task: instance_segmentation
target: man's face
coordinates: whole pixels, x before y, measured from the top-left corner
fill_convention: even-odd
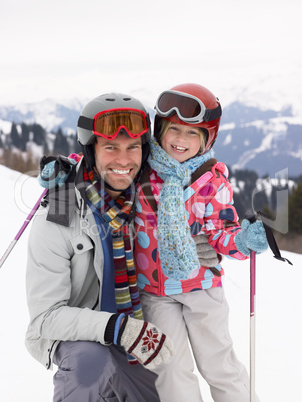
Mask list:
[[[95,145],[95,161],[97,170],[101,178],[107,182],[112,188],[120,190],[125,190],[130,185],[140,169],[142,160],[142,148],[141,137],[134,139],[128,137],[120,133],[114,140],[109,140],[98,136]]]

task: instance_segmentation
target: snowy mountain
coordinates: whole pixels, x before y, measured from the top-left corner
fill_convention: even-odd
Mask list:
[[[300,308],[300,284],[302,280],[302,255],[281,251],[282,255],[295,265],[290,266],[273,258],[272,252],[268,251],[256,257],[257,285],[256,283],[256,390],[262,402],[300,402],[302,398],[302,389],[300,383],[302,376],[302,349],[300,345],[302,337],[302,322]],[[28,354],[24,345],[24,338],[28,320],[25,290],[25,270],[29,227],[21,237],[10,255],[0,270],[0,298],[1,314],[0,337],[0,402],[51,402],[53,389],[52,378],[55,372],[48,371]],[[0,197],[0,206],[2,213],[0,239],[0,257],[3,255],[10,242],[14,238],[42,191],[35,179],[0,166],[0,186],[5,189],[5,196]],[[226,273],[225,290],[230,309],[230,329],[237,355],[249,371],[249,261],[242,262],[224,259],[223,263]],[[202,396],[205,402],[213,402],[207,385],[199,375]]]
[[[299,176],[302,172],[302,116],[298,117],[293,115],[291,108],[286,108],[280,111],[268,110],[264,110],[254,107],[247,106],[236,101],[224,109],[218,138],[214,147],[215,151],[215,157],[225,162],[234,169],[244,169],[255,170],[259,176],[269,174],[272,178],[279,171],[287,168],[289,176]]]
[[[230,103],[224,107],[219,134],[214,148],[215,152],[215,157],[234,169],[244,169],[255,170],[259,176],[268,175],[273,178],[277,172],[287,168],[289,176],[295,177],[302,174],[302,116],[288,104],[276,110],[272,108],[266,109],[262,105],[254,106],[237,101]],[[0,132],[9,133],[10,129],[8,122],[23,123],[37,123],[50,132],[55,132],[60,126],[65,133],[75,133],[77,121],[80,112],[85,102],[77,100],[64,103],[56,103],[50,99],[42,102],[10,106],[0,106]],[[154,108],[148,104],[148,109],[152,119],[154,115]]]
[[[29,124],[35,123],[39,124],[48,131],[56,131],[60,126],[65,133],[70,131],[74,132],[76,128],[76,123],[80,112],[83,106],[76,100],[67,104],[57,103],[52,100],[48,99],[38,103],[24,103],[19,105],[1,106],[0,109],[0,119],[11,122],[17,123],[21,123],[23,122]]]

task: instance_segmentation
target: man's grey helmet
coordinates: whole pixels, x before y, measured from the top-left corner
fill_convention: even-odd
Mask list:
[[[94,143],[96,140],[96,136],[93,132],[93,121],[95,116],[99,113],[109,111],[113,109],[137,109],[143,112],[147,118],[148,131],[141,135],[142,141],[142,165],[146,162],[149,152],[149,144],[151,136],[151,127],[149,114],[144,106],[140,101],[133,97],[125,94],[117,93],[110,93],[101,95],[89,102],[83,109],[79,118],[77,130],[78,141],[82,149],[83,154],[86,161],[91,168],[95,167],[94,148]],[[126,132],[122,128],[120,132]]]

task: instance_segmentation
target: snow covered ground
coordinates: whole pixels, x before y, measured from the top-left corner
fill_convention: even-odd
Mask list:
[[[302,280],[302,255],[282,251],[282,255],[292,261],[294,267],[274,259],[270,250],[256,258],[257,272],[256,299],[256,390],[262,402],[300,402],[302,398],[302,388],[300,383],[302,376],[302,322],[300,288]],[[28,228],[0,270],[0,305],[1,313],[0,336],[0,402],[52,402],[52,379],[54,372],[48,371],[30,357],[24,346],[24,337],[28,321],[25,291],[26,248],[29,229]],[[16,235],[38,197],[43,192],[34,179],[23,180],[25,177],[0,165],[1,207],[0,257],[3,255],[10,242]],[[230,328],[237,354],[249,370],[249,262],[236,262],[225,260],[224,265],[226,272],[225,288],[231,311],[230,316]],[[205,402],[212,402],[207,384],[200,378],[200,384]]]

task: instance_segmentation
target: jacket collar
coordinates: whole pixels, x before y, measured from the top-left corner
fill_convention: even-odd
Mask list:
[[[154,198],[149,178],[152,169],[151,168],[149,164],[148,164],[142,175],[140,182],[140,185],[144,194],[146,197],[151,207],[154,212],[157,212],[157,203]],[[208,171],[211,171],[214,166],[217,162],[216,158],[211,158],[203,164],[192,174],[190,183],[184,188],[186,188],[190,186],[193,183],[200,177]]]

